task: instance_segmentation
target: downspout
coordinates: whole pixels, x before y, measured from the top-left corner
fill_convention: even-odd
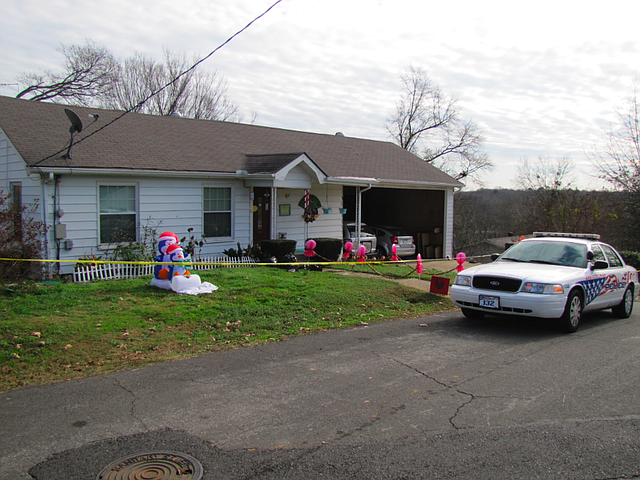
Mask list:
[[[367,188],[361,189],[361,187],[357,187],[356,203],[356,248],[360,246],[361,230],[361,213],[362,197],[362,193],[367,191],[372,188],[372,184],[369,184]]]
[[[54,175],[54,181],[53,204],[53,230],[55,242],[56,254],[56,260],[58,260],[57,267],[57,274],[60,275],[61,266],[59,262],[61,258],[61,243],[57,233],[56,228],[57,224],[60,224],[60,219],[58,215],[59,205],[59,185],[61,181],[61,175]]]
[[[277,187],[271,187],[270,204],[270,229],[271,227],[270,237],[272,240],[277,238],[276,232],[277,232],[277,214],[276,210],[277,202]]]
[[[47,215],[48,202],[47,202],[45,177],[40,173],[39,178],[40,178],[41,194],[42,203],[41,208],[41,214],[44,230],[43,240],[44,244],[43,246],[44,258],[46,260],[50,260],[49,241],[49,237],[50,233],[48,228]],[[51,278],[52,272],[51,264],[47,261],[45,264],[45,269],[47,276],[47,278]]]

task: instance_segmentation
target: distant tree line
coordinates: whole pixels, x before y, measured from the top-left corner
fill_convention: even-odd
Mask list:
[[[454,205],[454,250],[472,254],[488,239],[511,236],[515,238],[537,231],[549,231],[599,234],[602,240],[624,251],[640,252],[640,105],[636,90],[623,107],[618,110],[618,122],[609,126],[604,133],[604,142],[594,147],[588,156],[598,176],[612,191],[584,191],[574,188],[572,174],[574,166],[568,157],[555,159],[541,157],[536,160],[521,159],[515,182],[519,190],[482,190],[456,193]]]
[[[454,211],[454,252],[463,251],[469,255],[477,254],[480,244],[488,239],[506,237],[519,238],[537,231],[569,232],[576,233],[595,233],[601,236],[602,241],[609,243],[622,250],[640,250],[637,238],[628,236],[628,230],[635,220],[629,215],[625,208],[626,192],[612,191],[583,191],[575,189],[549,190],[540,188],[523,190],[499,189],[483,189],[475,191],[462,191],[455,194]]]

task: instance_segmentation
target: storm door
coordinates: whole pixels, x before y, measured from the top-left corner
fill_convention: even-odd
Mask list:
[[[254,187],[253,214],[253,245],[257,245],[263,240],[271,239],[271,187]]]

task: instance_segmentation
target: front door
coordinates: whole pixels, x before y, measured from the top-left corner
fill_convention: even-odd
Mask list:
[[[263,240],[271,239],[271,188],[267,187],[254,187],[253,214],[253,245],[257,245]]]

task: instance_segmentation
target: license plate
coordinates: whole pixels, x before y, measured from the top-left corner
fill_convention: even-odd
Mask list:
[[[362,245],[364,245],[367,253],[371,251],[372,246],[372,242],[362,242]]]
[[[491,296],[486,296],[480,295],[479,298],[479,303],[480,307],[495,309],[499,309],[500,307],[500,301],[499,297]]]

